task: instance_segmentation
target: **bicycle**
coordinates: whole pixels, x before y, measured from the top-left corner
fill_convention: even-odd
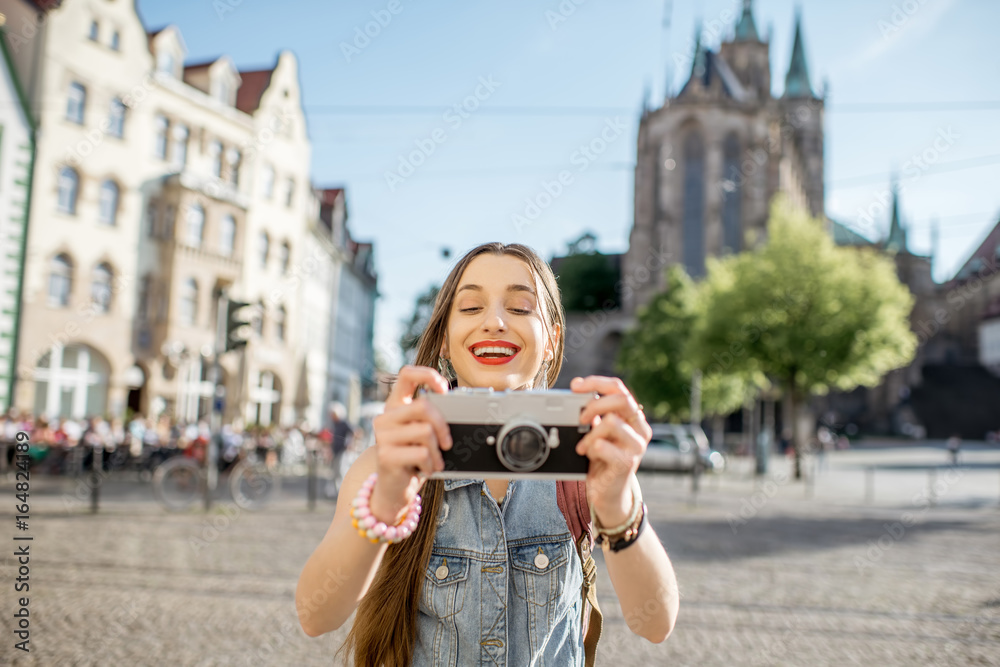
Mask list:
[[[154,497],[169,511],[183,511],[203,499],[207,482],[205,470],[195,459],[178,455],[160,464],[153,473],[152,482]],[[229,473],[228,484],[233,501],[242,509],[253,511],[261,509],[280,492],[280,474],[259,462],[251,455],[238,462]]]

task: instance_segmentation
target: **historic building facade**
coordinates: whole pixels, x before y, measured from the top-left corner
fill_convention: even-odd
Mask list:
[[[16,70],[28,84],[26,97],[41,127],[29,229],[16,403],[21,408],[52,416],[123,415],[127,409],[151,415],[166,413],[186,422],[204,418],[218,405],[226,419],[265,424],[321,420],[333,380],[328,364],[340,265],[351,260],[320,221],[320,202],[310,183],[311,146],[306,131],[296,58],[283,51],[271,68],[240,71],[227,56],[201,63],[185,63],[188,48],[174,25],[147,33],[132,2],[36,2],[0,0],[0,9],[13,17],[17,38],[11,42]],[[216,367],[215,350],[222,296],[252,304],[252,335],[246,349],[223,354]]]

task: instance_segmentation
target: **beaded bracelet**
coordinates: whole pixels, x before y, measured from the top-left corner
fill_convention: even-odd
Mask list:
[[[408,537],[416,530],[422,510],[420,494],[416,495],[410,505],[404,518],[398,523],[394,525],[389,525],[377,519],[372,513],[370,507],[370,499],[377,477],[377,473],[372,473],[361,486],[356,497],[352,502],[351,514],[353,527],[358,530],[359,535],[367,539],[374,544],[382,542],[393,544]]]

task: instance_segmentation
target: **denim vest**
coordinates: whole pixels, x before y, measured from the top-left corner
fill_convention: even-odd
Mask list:
[[[444,480],[445,492],[430,560],[426,568],[419,607],[413,665],[420,667],[483,665],[497,666],[584,665],[584,652],[581,634],[581,590],[583,579],[580,560],[564,517],[557,504],[555,481],[514,479],[499,507],[483,480]]]

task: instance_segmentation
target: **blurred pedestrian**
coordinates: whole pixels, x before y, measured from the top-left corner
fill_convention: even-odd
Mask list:
[[[952,465],[957,465],[959,460],[959,456],[961,444],[961,437],[957,434],[955,434],[947,440],[947,448],[951,455],[951,459]]]
[[[331,425],[328,436],[332,454],[331,465],[332,477],[326,488],[326,495],[330,498],[337,498],[343,477],[342,470],[344,455],[353,439],[353,429],[346,420],[346,409],[344,405],[338,402],[333,402],[330,407]]]

